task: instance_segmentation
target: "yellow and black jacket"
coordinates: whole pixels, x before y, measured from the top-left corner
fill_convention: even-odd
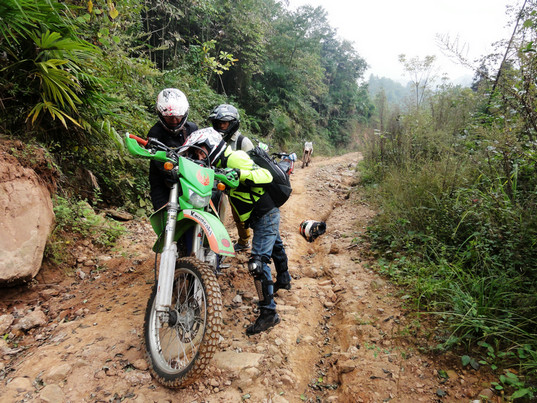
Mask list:
[[[272,182],[272,176],[269,171],[256,165],[246,152],[239,150],[233,151],[231,147],[227,147],[217,166],[224,168],[235,168],[240,170],[240,185],[235,189],[230,190],[229,195],[230,203],[233,209],[237,212],[240,219],[247,226],[270,210],[275,207],[274,203],[270,197],[261,186]]]

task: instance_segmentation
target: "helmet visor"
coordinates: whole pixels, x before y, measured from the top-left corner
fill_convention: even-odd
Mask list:
[[[186,120],[186,116],[182,115],[161,115],[160,118],[165,128],[166,128],[173,133],[175,133],[179,131],[183,126]]]
[[[173,116],[169,115],[171,116],[163,116],[163,118],[165,122],[168,126],[173,127],[179,125],[183,121],[184,117],[185,116]]]
[[[214,120],[213,123],[213,128],[219,132],[224,133],[226,132],[230,125],[231,124],[230,121],[216,120]]]

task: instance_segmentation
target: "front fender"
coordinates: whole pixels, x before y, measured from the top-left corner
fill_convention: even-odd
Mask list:
[[[175,242],[190,228],[197,223],[201,226],[209,243],[209,247],[217,254],[227,256],[235,256],[234,248],[228,233],[225,227],[219,219],[211,213],[200,210],[185,209],[178,212],[177,219],[177,224],[175,238]],[[163,245],[163,236],[160,235],[152,249],[156,252],[161,252]],[[156,219],[156,217],[152,217],[152,223],[157,233],[159,233],[155,227],[156,221],[165,222],[165,214],[161,214],[160,219]],[[165,227],[159,227],[163,230]]]

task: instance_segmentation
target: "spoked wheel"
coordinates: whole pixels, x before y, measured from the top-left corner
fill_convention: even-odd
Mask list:
[[[155,310],[156,285],[149,300],[145,315],[144,330],[144,337],[147,356],[151,373],[159,383],[172,388],[181,388],[190,384],[199,378],[208,365],[216,350],[222,327],[222,299],[220,289],[214,274],[209,266],[192,257],[177,259],[171,307],[167,319],[162,323]]]

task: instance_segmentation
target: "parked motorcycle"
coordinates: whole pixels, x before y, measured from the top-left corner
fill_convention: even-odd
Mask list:
[[[286,153],[280,152],[270,153],[268,149],[272,147],[268,144],[263,142],[256,138],[252,139],[257,142],[259,147],[271,155],[271,156],[282,169],[286,172],[288,176],[292,174],[294,169],[294,164],[297,159],[296,153]]]
[[[286,173],[288,176],[292,174],[294,169],[294,165],[297,158],[296,153],[283,153],[279,152],[281,153],[272,153],[271,155],[275,158],[279,158],[280,160],[278,163]]]
[[[151,224],[158,237],[153,249],[160,257],[157,280],[157,260],[155,260],[155,283],[146,309],[144,321],[144,342],[150,370],[156,380],[167,387],[180,388],[191,384],[204,372],[216,350],[222,328],[222,297],[216,275],[221,256],[235,256],[230,236],[218,216],[217,208],[211,199],[215,182],[221,191],[225,186],[236,188],[239,182],[237,173],[229,169],[218,169],[211,167],[208,161],[199,161],[187,156],[185,146],[173,149],[154,139],[145,140],[127,132],[125,139],[126,147],[133,156],[161,161],[173,179],[168,203],[149,217]]]

